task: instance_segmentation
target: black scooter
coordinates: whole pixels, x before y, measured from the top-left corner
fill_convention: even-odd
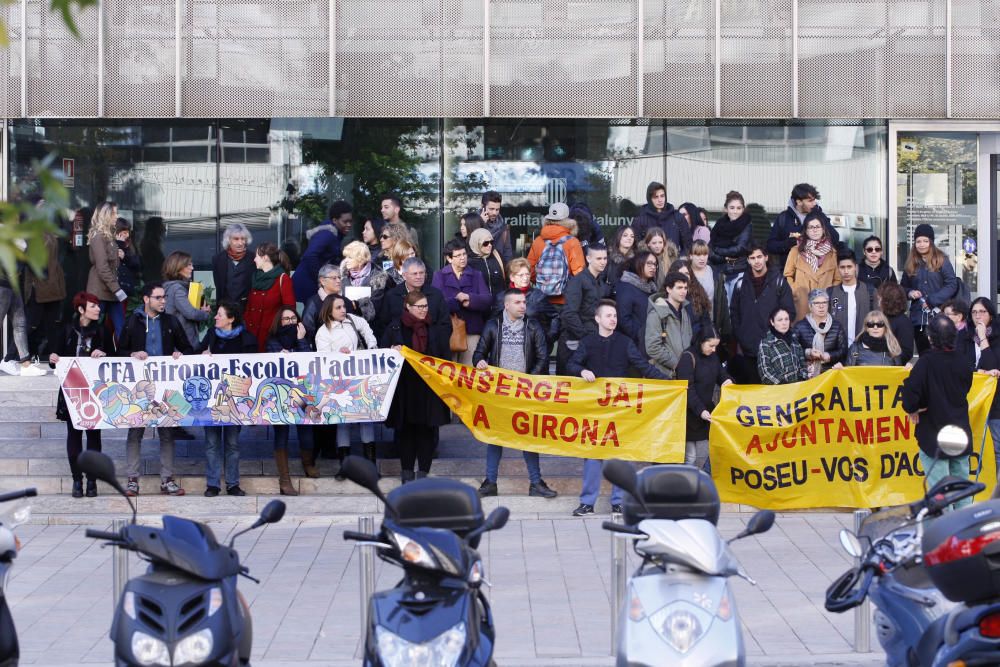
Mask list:
[[[18,510],[0,515],[0,667],[16,667],[19,662],[19,644],[16,630],[4,591],[13,563],[20,549],[20,541],[12,530],[28,520],[31,512],[25,506]],[[36,488],[27,488],[22,490],[0,494],[0,503],[37,496]]]
[[[510,516],[505,507],[498,507],[484,520],[477,490],[457,481],[439,478],[426,478],[409,483],[384,495],[378,486],[378,474],[371,461],[350,455],[345,460],[341,470],[346,477],[370,491],[386,505],[385,515],[378,536],[345,530],[343,538],[376,547],[381,560],[403,567],[403,578],[393,589],[375,593],[370,600],[363,665],[370,667],[410,667],[414,665],[441,665],[474,667],[494,665],[492,658],[495,640],[495,629],[489,604],[480,587],[486,582],[482,561],[476,550],[481,534],[502,528]]]
[[[87,529],[86,536],[138,554],[150,563],[147,572],[128,581],[116,609],[109,637],[115,644],[115,667],[139,665],[214,665],[232,667],[249,664],[252,642],[252,623],[248,605],[237,589],[237,575],[259,583],[240,562],[239,555],[232,545],[236,537],[261,526],[279,521],[285,513],[285,504],[277,499],[268,503],[252,526],[235,534],[228,546],[220,545],[207,525],[175,516],[163,515],[163,528],[136,525],[136,511],[117,479],[113,461],[99,452],[85,451],[78,458],[78,466],[88,477],[104,481],[128,499],[133,511],[133,522],[117,533]]]

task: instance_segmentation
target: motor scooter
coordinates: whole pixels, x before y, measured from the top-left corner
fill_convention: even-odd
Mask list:
[[[237,588],[237,577],[242,576],[259,583],[240,562],[239,554],[233,547],[236,538],[249,531],[279,521],[285,513],[285,504],[279,500],[269,502],[251,526],[234,534],[228,546],[219,544],[210,528],[203,523],[164,514],[161,528],[137,525],[135,507],[117,479],[113,462],[105,454],[85,450],[78,458],[78,466],[89,478],[103,480],[128,500],[133,512],[132,522],[117,533],[87,529],[86,536],[137,554],[151,564],[146,572],[129,580],[116,607],[109,638],[115,645],[115,667],[159,665],[215,665],[227,667],[249,665],[252,643],[252,622],[249,607]]]
[[[11,569],[21,547],[21,543],[14,532],[14,528],[26,522],[30,517],[30,508],[26,506],[19,506],[0,514],[0,667],[17,667],[19,660],[19,643],[11,612],[8,606],[5,593]],[[0,495],[0,503],[37,496],[36,488],[28,488]]]
[[[484,519],[477,491],[468,485],[444,478],[424,478],[405,484],[386,495],[378,488],[378,473],[371,461],[355,456],[347,456],[340,471],[349,479],[370,491],[385,504],[385,513],[379,533],[375,536],[346,530],[343,538],[374,547],[382,560],[403,568],[403,577],[394,588],[374,593],[370,599],[363,664],[370,667],[411,667],[415,665],[430,665],[476,667],[493,665],[495,629],[489,603],[482,590],[482,584],[488,585],[482,560],[476,549],[483,533],[503,528],[509,517],[509,510],[500,506]]]
[[[634,541],[634,549],[642,561],[631,577],[622,609],[616,653],[618,667],[669,665],[674,666],[745,665],[745,651],[736,604],[727,580],[734,575],[755,583],[743,570],[728,546],[734,540],[768,531],[774,523],[775,514],[767,509],[757,512],[739,535],[724,542],[716,527],[721,505],[717,491],[709,475],[690,465],[654,465],[637,473],[630,463],[609,459],[603,466],[603,476],[626,492],[622,523],[604,522],[602,528]]]

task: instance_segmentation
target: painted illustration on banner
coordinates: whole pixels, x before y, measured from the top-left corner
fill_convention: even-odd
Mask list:
[[[389,350],[372,350],[350,354],[314,353],[183,356],[175,360],[170,357],[151,357],[141,361],[130,357],[61,358],[56,370],[73,424],[82,430],[145,427],[300,424],[333,424],[384,421],[404,362],[399,353]]]

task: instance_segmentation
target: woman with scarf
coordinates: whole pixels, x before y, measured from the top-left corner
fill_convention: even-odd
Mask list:
[[[241,429],[239,425],[220,426],[208,426],[204,428],[206,440],[206,484],[205,497],[217,497],[221,491],[221,475],[224,468],[227,496],[246,496],[245,492],[239,487],[239,445],[238,440]],[[225,301],[219,304],[214,319],[214,327],[208,331],[195,351],[207,355],[252,353],[257,351],[257,341],[242,325],[242,315],[238,303]]]
[[[616,287],[616,301],[618,317],[618,330],[635,342],[639,350],[645,350],[645,330],[649,298],[657,291],[656,277],[658,264],[656,257],[649,250],[642,250],[636,254],[628,270],[623,273]]]
[[[252,279],[245,317],[246,327],[258,340],[258,352],[264,352],[268,339],[268,333],[280,308],[286,305],[294,310],[296,303],[291,279],[288,275],[289,267],[287,256],[274,243],[266,243],[258,246],[254,259],[256,269]]]
[[[959,286],[954,269],[946,255],[934,243],[934,229],[928,224],[919,224],[914,231],[913,244],[905,263],[901,283],[910,301],[910,318],[915,330],[915,340],[918,354],[927,350],[929,345],[926,333],[926,324],[935,310],[942,307],[944,302],[956,296]]]
[[[468,267],[480,273],[483,278],[490,293],[491,299],[504,292],[506,288],[506,280],[502,258],[499,253],[494,247],[494,240],[490,232],[485,229],[478,229],[471,233],[469,239]]]
[[[872,310],[864,317],[864,329],[850,346],[844,365],[849,366],[903,366],[901,347],[889,327],[889,321],[885,314],[878,310]]]
[[[816,289],[823,290],[834,285],[840,284],[841,280],[837,268],[837,254],[823,222],[818,219],[812,219],[806,222],[805,232],[799,239],[797,245],[790,251],[784,269],[784,275],[792,288],[796,309],[795,322],[804,319],[809,311],[809,294]]]
[[[696,241],[700,240],[707,244],[710,240],[711,230],[702,218],[700,214],[701,209],[691,202],[685,202],[678,207],[678,209],[690,229],[690,234],[692,241],[692,245]]]
[[[341,264],[342,292],[347,288],[370,288],[367,295],[348,300],[350,312],[361,316],[370,324],[374,321],[381,303],[385,290],[387,279],[386,273],[373,263],[369,248],[363,243],[354,241],[346,245],[343,250],[344,259]]]
[[[709,430],[712,419],[711,414],[715,407],[714,397],[717,388],[731,384],[733,380],[726,371],[717,352],[720,341],[719,335],[710,324],[705,326],[693,337],[691,346],[682,354],[677,367],[676,380],[688,380],[685,459],[684,463],[704,470],[709,460]]]
[[[559,333],[558,329],[559,325],[558,312],[553,304],[547,299],[545,294],[531,285],[531,269],[530,264],[526,258],[514,258],[508,265],[508,273],[510,281],[507,287],[520,290],[526,297],[526,310],[525,317],[539,322],[546,334],[546,339],[550,349],[558,338]],[[494,319],[500,316],[504,309],[504,292],[500,292],[495,298],[493,310],[490,317]]]
[[[385,423],[395,429],[401,464],[401,481],[405,483],[428,475],[437,441],[439,427],[450,422],[450,410],[409,364],[405,364]],[[404,298],[404,307],[401,316],[386,327],[380,346],[399,350],[404,345],[421,354],[426,354],[440,358],[448,358],[450,351],[447,336],[429,336],[428,299],[421,291],[410,291]]]
[[[53,369],[62,357],[87,357],[98,358],[106,356],[106,349],[111,347],[111,340],[106,340],[104,327],[99,326],[97,322],[101,315],[100,300],[97,296],[86,292],[79,292],[73,297],[72,304],[76,316],[66,324],[62,336],[53,341],[55,349],[49,356],[49,362]],[[84,431],[73,426],[62,391],[59,389],[57,397],[56,418],[66,422],[67,428],[66,449],[73,482],[71,496],[79,499],[84,496],[81,470],[77,467],[77,458],[82,451]],[[100,452],[102,448],[101,430],[97,429],[86,429],[87,450]],[[97,497],[96,480],[88,477],[85,493],[87,497]]]
[[[712,268],[709,264],[710,249],[706,241],[696,240],[692,244],[691,252],[688,259],[690,264],[691,278],[700,285],[707,298],[712,305],[711,316],[714,325],[724,342],[731,333],[731,326],[729,308],[729,302],[725,290],[723,273]]]
[[[769,330],[760,344],[757,357],[758,371],[763,384],[774,385],[788,384],[808,379],[809,376],[802,347],[796,339],[791,330],[791,318],[789,312],[779,306],[769,315]]]
[[[804,352],[804,359],[807,364],[810,377],[815,377],[844,360],[848,347],[846,335],[842,326],[829,312],[830,297],[825,289],[814,289],[808,294],[809,311],[807,317],[792,325],[793,334]]]
[[[616,233],[608,253],[608,263],[606,271],[609,285],[615,286],[625,271],[631,267],[636,250],[636,235],[630,226],[622,226]]]
[[[747,258],[752,237],[752,228],[750,216],[746,212],[745,200],[739,192],[731,191],[727,194],[724,206],[726,213],[716,223],[711,232],[709,245],[710,249],[709,261],[715,269],[723,273],[727,301],[731,301],[734,283],[748,267]]]
[[[976,368],[978,345],[973,341],[975,332],[969,323],[970,307],[968,303],[960,299],[950,299],[942,305],[941,312],[949,318],[955,325],[957,331],[955,349],[964,358],[968,361],[970,367]]]
[[[306,330],[299,318],[294,307],[286,305],[279,308],[270,326],[266,340],[266,351],[273,353],[307,352],[312,351],[312,345],[307,337]],[[291,483],[287,448],[291,426],[287,425],[272,425],[274,436],[274,454],[278,475],[280,495],[296,496],[300,494]],[[296,429],[304,473],[307,477],[316,478],[320,476],[315,464],[314,444],[315,440],[314,427],[309,425],[297,424]],[[305,406],[299,405],[300,410]]]

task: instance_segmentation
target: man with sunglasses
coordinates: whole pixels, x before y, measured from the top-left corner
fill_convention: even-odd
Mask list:
[[[863,250],[863,260],[858,266],[858,280],[868,286],[873,294],[883,283],[898,283],[896,274],[887,261],[883,259],[883,242],[878,236],[872,235],[865,239],[862,246]]]

